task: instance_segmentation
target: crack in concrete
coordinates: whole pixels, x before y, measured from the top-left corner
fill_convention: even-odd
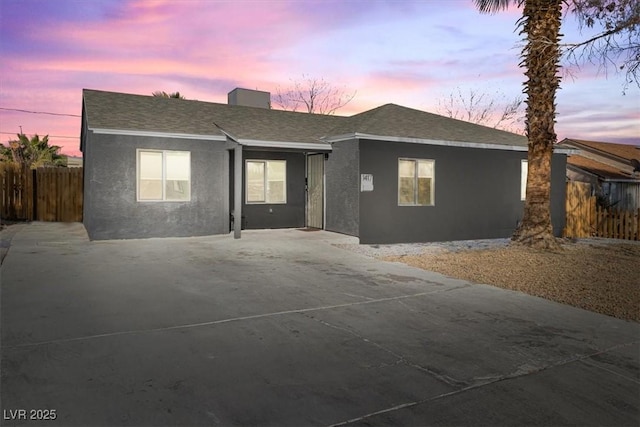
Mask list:
[[[584,360],[579,361],[588,366],[597,368],[603,370],[612,374],[630,381],[636,384],[640,384],[639,380],[620,373],[606,368],[588,359]]]
[[[473,390],[499,382],[523,377],[535,374],[550,369],[577,362],[584,363],[584,361],[593,357],[599,355],[620,349],[640,344],[640,340],[620,344],[586,355],[581,355],[568,358],[538,368],[534,368],[526,370],[519,369],[514,373],[495,377],[489,381],[473,384],[456,390],[418,401],[405,403],[373,412],[354,418],[329,425],[328,427],[336,427],[343,426],[358,422],[374,416],[392,412],[402,409],[416,406]]]
[[[380,367],[402,364],[418,370],[429,375],[446,384],[453,387],[458,387],[462,385],[467,385],[468,383],[456,379],[449,376],[440,374],[428,368],[412,362],[403,355],[395,351],[367,338],[351,329],[332,324],[324,320],[305,315],[305,317],[309,318],[331,328],[345,332],[361,340],[366,343],[370,344],[396,358],[396,362],[392,364],[381,364]]]
[[[43,345],[57,344],[103,338],[149,333],[171,331],[216,325],[235,322],[273,317],[291,314],[297,314],[341,308],[394,301],[419,297],[441,292],[454,290],[466,287],[462,286],[449,289],[415,293],[383,298],[373,299],[362,301],[324,306],[289,310],[230,318],[190,324],[179,325],[157,328],[123,331],[99,334],[70,338],[65,338],[31,343],[27,343],[12,345],[5,345],[4,349],[15,349],[42,346]]]

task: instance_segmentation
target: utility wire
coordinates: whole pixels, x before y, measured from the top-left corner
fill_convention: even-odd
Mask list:
[[[0,110],[11,111],[26,113],[33,114],[40,114],[58,116],[78,117],[82,117],[79,115],[69,114],[59,113],[47,112],[33,111],[20,109],[8,108],[0,107]]]
[[[63,136],[51,135],[47,135],[51,138],[62,138],[75,139],[79,139],[79,136]],[[15,135],[17,134],[14,132],[0,132],[0,134]]]

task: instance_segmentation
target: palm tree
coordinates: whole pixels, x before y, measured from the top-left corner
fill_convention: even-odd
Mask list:
[[[65,166],[67,160],[66,156],[59,154],[60,146],[50,146],[48,140],[48,134],[41,139],[37,134],[30,138],[21,132],[16,140],[9,141],[9,147],[2,150],[3,160],[10,161],[15,164],[24,165],[32,169],[44,166]]]
[[[582,60],[598,63],[606,70],[609,66],[626,71],[625,88],[633,81],[640,87],[640,44],[637,39],[640,34],[640,5],[637,0],[474,0],[481,13],[490,13],[505,9],[512,3],[523,8],[523,16],[518,22],[525,37],[521,66],[526,69],[525,91],[527,98],[525,129],[528,140],[528,170],[525,206],[523,220],[514,233],[512,240],[542,248],[556,248],[558,244],[553,236],[550,215],[550,192],[551,158],[556,136],[554,128],[555,120],[555,96],[560,80],[558,72],[563,47],[569,62],[576,64]],[[597,23],[602,26],[602,32],[582,42],[560,45],[560,32],[563,6],[575,14],[583,27],[592,27]]]
[[[554,128],[556,112],[555,107],[555,97],[560,81],[558,72],[561,53],[559,44],[562,13],[562,0],[474,0],[477,6],[482,13],[493,12],[507,8],[511,2],[524,7],[523,16],[519,22],[526,40],[522,53],[526,79],[524,90],[527,96],[527,104],[525,126],[528,139],[528,172],[523,220],[514,232],[512,239],[517,242],[548,249],[557,247],[558,244],[553,234],[550,211],[551,169],[551,161],[554,144],[557,138]]]
[[[178,92],[168,93],[167,93],[163,91],[156,91],[151,94],[155,97],[168,98],[183,99],[187,99]]]

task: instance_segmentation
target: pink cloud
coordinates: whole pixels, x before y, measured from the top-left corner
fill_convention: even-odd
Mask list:
[[[187,1],[163,0],[68,3],[58,0],[60,11],[52,13],[54,3],[47,3],[48,16],[28,15],[26,26],[13,24],[1,16],[3,38],[12,42],[2,46],[0,105],[37,111],[80,114],[82,87],[150,95],[154,90],[179,91],[189,98],[215,102],[226,102],[226,93],[237,86],[273,91],[303,73],[314,74],[357,91],[356,97],[340,114],[353,114],[390,102],[433,111],[439,92],[446,92],[460,85],[484,87],[497,84],[520,93],[522,72],[518,67],[518,50],[509,50],[519,10],[512,8],[493,17],[480,16],[471,0],[462,2],[373,2],[311,1]],[[0,131],[16,133],[20,124],[26,131],[65,136],[79,136],[79,119],[61,116],[9,114],[0,110]],[[442,41],[419,37],[425,28],[444,27]],[[77,151],[78,139],[52,139],[55,144],[64,146],[67,151]],[[407,35],[398,40],[392,32],[374,33],[380,27]],[[588,72],[577,77],[585,83],[593,78],[590,66]],[[558,127],[567,126],[570,118],[562,117]],[[595,109],[610,108],[593,102],[589,105]],[[415,31],[407,29],[406,21],[418,26]],[[387,43],[363,43],[373,38]],[[12,135],[0,134],[3,142]],[[456,23],[464,21],[463,31]],[[27,16],[22,9],[16,16]]]

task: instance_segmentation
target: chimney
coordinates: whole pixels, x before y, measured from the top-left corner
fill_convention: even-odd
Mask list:
[[[270,92],[260,91],[241,88],[236,88],[228,93],[228,104],[231,105],[255,107],[269,109],[271,108],[270,97]]]

